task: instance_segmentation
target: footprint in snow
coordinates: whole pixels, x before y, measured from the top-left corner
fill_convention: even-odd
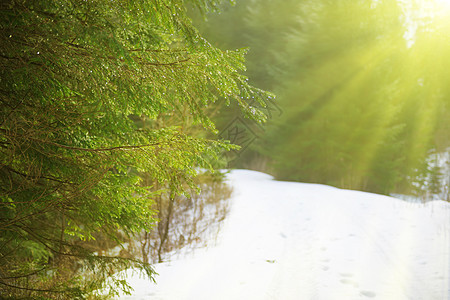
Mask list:
[[[344,284],[354,285],[352,286],[357,287],[359,286],[358,283],[355,282],[351,280],[347,279],[341,279],[340,282]]]
[[[360,294],[367,297],[372,298],[376,297],[376,293],[375,293],[371,291],[361,291]]]

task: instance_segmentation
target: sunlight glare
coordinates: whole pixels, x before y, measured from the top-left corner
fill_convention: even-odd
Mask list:
[[[440,19],[440,21],[444,20],[449,21],[447,20],[450,15],[450,0],[434,0],[434,13],[436,17],[436,19]]]
[[[435,0],[435,1],[438,5],[447,6],[447,7],[450,6],[450,0]]]
[[[433,0],[431,1],[434,12],[437,15],[449,15],[450,11],[450,0]],[[424,1],[427,2],[429,1]]]

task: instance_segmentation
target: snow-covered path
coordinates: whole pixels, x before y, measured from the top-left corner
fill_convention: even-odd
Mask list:
[[[269,175],[251,171],[235,170],[228,176],[234,189],[231,211],[225,222],[218,244],[214,247],[199,250],[189,257],[155,266],[158,273],[157,285],[129,275],[135,291],[131,297],[121,297],[125,299],[301,299],[393,299],[433,299],[450,300],[450,204],[440,201],[424,204],[408,203],[393,198],[372,194],[345,190],[319,185],[274,181]]]

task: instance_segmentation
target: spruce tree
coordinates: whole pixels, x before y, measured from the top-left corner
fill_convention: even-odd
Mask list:
[[[237,102],[251,118],[262,120],[263,115],[245,101],[251,97],[260,101],[267,97],[265,93],[250,86],[243,75],[245,50],[224,51],[214,47],[198,33],[187,14],[186,6],[193,6],[204,13],[217,9],[216,0],[96,1],[11,0],[0,3],[0,229],[0,292],[2,297],[57,298],[82,298],[107,284],[112,294],[127,289],[126,281],[107,279],[112,273],[134,266],[153,278],[152,266],[131,258],[110,257],[95,252],[86,243],[100,235],[119,242],[122,236],[131,236],[144,230],[151,230],[154,222],[152,199],[161,192],[143,184],[141,173],[151,177],[151,181],[165,187],[171,195],[182,194],[196,175],[196,167],[209,167],[221,152],[233,147],[226,142],[210,140],[182,129],[195,123],[205,132],[216,133],[215,126],[208,116],[208,110],[219,99]],[[176,115],[188,116],[176,124],[157,126],[156,121]]]

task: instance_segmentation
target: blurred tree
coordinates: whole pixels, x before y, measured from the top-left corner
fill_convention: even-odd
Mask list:
[[[448,38],[445,34],[447,23],[424,16],[420,1],[414,1],[419,13],[406,3],[394,0],[374,1],[365,0],[351,1],[311,0],[291,1],[248,0],[239,2],[241,22],[228,15],[211,18],[205,34],[226,45],[246,39],[250,47],[248,69],[250,80],[263,89],[273,90],[277,96],[282,116],[269,121],[251,151],[246,152],[238,166],[253,166],[247,162],[261,152],[273,162],[268,169],[279,179],[326,183],[342,187],[386,193],[394,191],[411,191],[416,177],[421,179],[428,169],[425,162],[430,150],[436,147],[443,149],[448,142],[448,85],[444,81],[448,72]],[[235,37],[230,43],[214,36],[215,28],[223,28],[226,18],[232,18],[236,28]],[[233,39],[233,33],[224,36]]]

